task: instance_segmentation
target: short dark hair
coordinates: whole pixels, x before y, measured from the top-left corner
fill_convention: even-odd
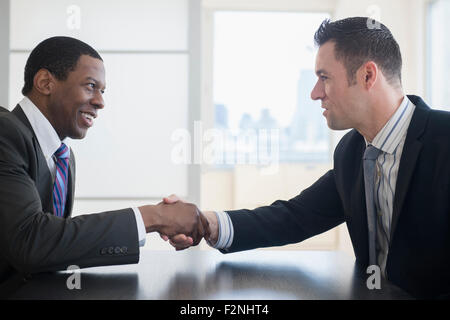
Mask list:
[[[56,37],[48,38],[37,45],[32,51],[26,63],[24,75],[24,86],[21,94],[26,95],[31,92],[33,85],[34,77],[39,70],[43,68],[48,70],[50,72],[60,81],[66,80],[69,72],[74,70],[78,62],[79,58],[83,55],[87,55],[98,59],[103,60],[97,51],[87,44],[77,39],[69,37],[58,36]]]
[[[347,71],[349,85],[353,84],[356,72],[361,65],[368,61],[374,61],[379,67],[390,83],[401,84],[401,76],[402,60],[399,46],[389,29],[384,24],[367,17],[352,17],[332,22],[328,19],[324,20],[316,32],[314,38],[315,44],[320,46],[329,41],[335,42],[335,55],[337,60],[342,61]]]

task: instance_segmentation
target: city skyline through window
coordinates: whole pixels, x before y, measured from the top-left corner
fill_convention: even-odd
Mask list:
[[[310,93],[316,82],[314,68],[317,49],[314,45],[313,38],[315,32],[323,20],[330,17],[327,13],[246,12],[216,12],[214,19],[214,86],[215,128],[229,131],[229,136],[238,137],[252,129],[258,137],[261,130],[277,130],[279,162],[326,161],[330,160],[329,141],[329,130],[318,101],[311,100]]]

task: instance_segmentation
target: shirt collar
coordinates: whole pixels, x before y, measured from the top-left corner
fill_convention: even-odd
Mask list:
[[[28,97],[24,97],[22,101],[19,104],[28,119],[37,138],[38,142],[45,157],[47,161],[51,158],[61,145],[62,142],[59,137],[55,130],[49,121]],[[66,144],[66,138],[63,142]]]
[[[406,134],[415,108],[415,106],[405,95],[400,105],[392,116],[385,125],[378,133],[373,140],[371,144],[375,147],[386,153],[393,154],[395,150],[403,138]],[[366,146],[369,144],[365,138]]]

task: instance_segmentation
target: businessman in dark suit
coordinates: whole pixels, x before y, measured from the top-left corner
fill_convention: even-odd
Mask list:
[[[0,106],[0,284],[14,275],[66,269],[69,265],[76,265],[82,268],[94,266],[137,263],[139,259],[139,248],[145,241],[146,232],[159,232],[177,234],[182,230],[196,243],[205,235],[206,220],[195,205],[179,206],[169,206],[163,203],[96,214],[84,215],[71,218],[74,197],[75,175],[75,161],[73,152],[65,143],[65,138],[82,139],[94,122],[99,110],[104,108],[103,93],[105,89],[105,70],[100,55],[87,44],[69,37],[53,37],[42,42],[30,53],[25,70],[24,99],[10,112]]]
[[[334,167],[311,186],[292,199],[276,201],[270,205],[250,210],[206,212],[211,228],[209,243],[224,253],[299,242],[346,222],[357,261],[361,266],[378,265],[383,276],[415,297],[424,298],[450,298],[450,113],[430,109],[420,97],[403,94],[401,79],[401,54],[397,43],[388,29],[382,23],[375,29],[369,18],[349,18],[333,22],[324,21],[315,35],[315,42],[320,47],[315,61],[318,80],[311,94],[312,99],[321,100],[328,126],[333,130],[353,129],[341,139],[334,152]],[[179,251],[190,245],[189,238],[183,235],[168,238]],[[175,195],[165,199],[168,204],[179,200]],[[375,163],[370,174],[368,164],[371,160]]]

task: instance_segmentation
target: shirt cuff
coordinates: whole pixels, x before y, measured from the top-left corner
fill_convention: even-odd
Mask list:
[[[228,249],[231,245],[233,241],[234,235],[234,230],[232,222],[229,216],[226,212],[222,211],[215,211],[216,216],[218,221],[218,241],[215,245],[210,244],[213,248],[220,249]]]
[[[139,246],[142,247],[145,245],[146,239],[146,231],[142,216],[140,210],[136,207],[131,208],[133,209],[135,215],[137,226],[138,236]]]

